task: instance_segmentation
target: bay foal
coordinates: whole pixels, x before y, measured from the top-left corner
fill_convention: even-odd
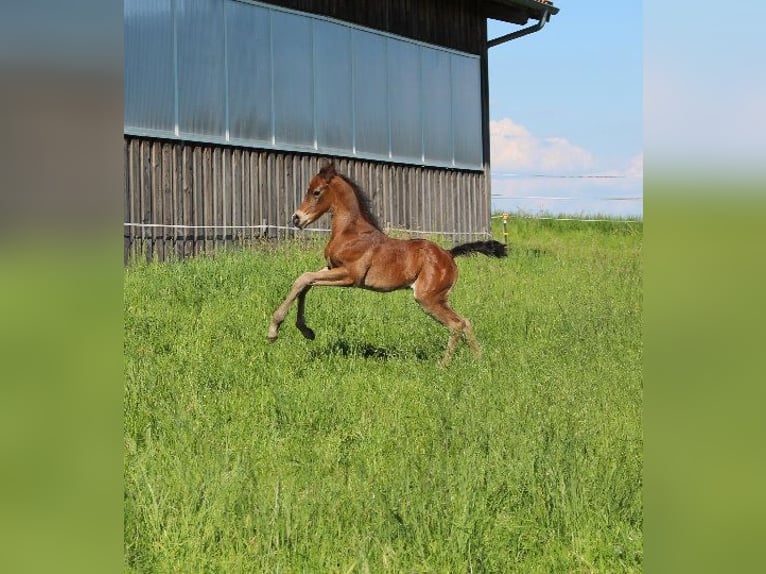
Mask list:
[[[470,322],[456,313],[448,303],[447,298],[458,277],[455,257],[472,253],[480,253],[495,257],[505,257],[506,247],[497,241],[479,241],[465,244],[446,250],[434,243],[423,239],[401,240],[389,237],[382,230],[370,210],[368,198],[353,181],[337,173],[333,164],[328,162],[312,179],[302,203],[292,217],[294,225],[303,229],[328,211],[332,214],[331,237],[324,251],[327,266],[319,271],[303,273],[295,282],[289,294],[273,315],[268,332],[268,339],[272,342],[277,339],[280,326],[294,300],[298,300],[296,326],[306,339],[314,339],[315,333],[306,325],[304,311],[306,293],[315,286],[357,287],[380,292],[387,292],[404,288],[412,288],[416,300],[425,311],[448,328],[450,334],[442,365],[447,365],[450,361],[460,337],[464,336],[475,355],[480,353]]]

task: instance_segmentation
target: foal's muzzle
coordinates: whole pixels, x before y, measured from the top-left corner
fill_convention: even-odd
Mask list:
[[[298,214],[297,212],[293,214],[292,218],[292,222],[295,227],[302,228],[301,222],[301,218]]]

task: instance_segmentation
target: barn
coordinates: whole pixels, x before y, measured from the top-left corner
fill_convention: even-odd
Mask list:
[[[221,246],[327,231],[327,220],[319,220],[310,231],[296,232],[289,223],[308,182],[325,158],[334,158],[339,171],[357,181],[370,195],[377,216],[386,229],[409,236],[437,236],[457,243],[489,236],[490,216],[488,50],[493,46],[539,30],[559,9],[545,0],[273,0],[265,3],[246,0],[125,0],[124,131],[124,261],[137,256],[152,259],[182,258]],[[487,39],[487,18],[508,22],[521,27],[501,38]]]

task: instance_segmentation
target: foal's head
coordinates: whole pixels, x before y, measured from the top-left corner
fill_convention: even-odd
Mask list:
[[[292,221],[295,226],[301,229],[315,221],[331,208],[332,200],[331,201],[332,190],[330,184],[332,180],[337,174],[333,163],[327,163],[310,181],[307,192],[301,204],[292,217]]]

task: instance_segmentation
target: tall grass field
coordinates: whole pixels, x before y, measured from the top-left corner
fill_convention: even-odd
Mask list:
[[[461,276],[450,297],[453,307],[472,322],[483,354],[477,359],[463,343],[447,369],[438,367],[449,332],[421,311],[409,289],[383,295],[358,289],[314,288],[307,297],[306,316],[317,337],[306,341],[294,327],[295,309],[290,312],[276,344],[266,342],[269,317],[300,273],[323,267],[323,239],[265,244],[174,263],[129,265],[124,273],[124,567],[126,572],[495,572],[637,572],[642,570],[642,223],[544,221],[513,217],[509,224],[509,258],[461,257],[457,261]],[[496,219],[495,238],[503,239]]]

